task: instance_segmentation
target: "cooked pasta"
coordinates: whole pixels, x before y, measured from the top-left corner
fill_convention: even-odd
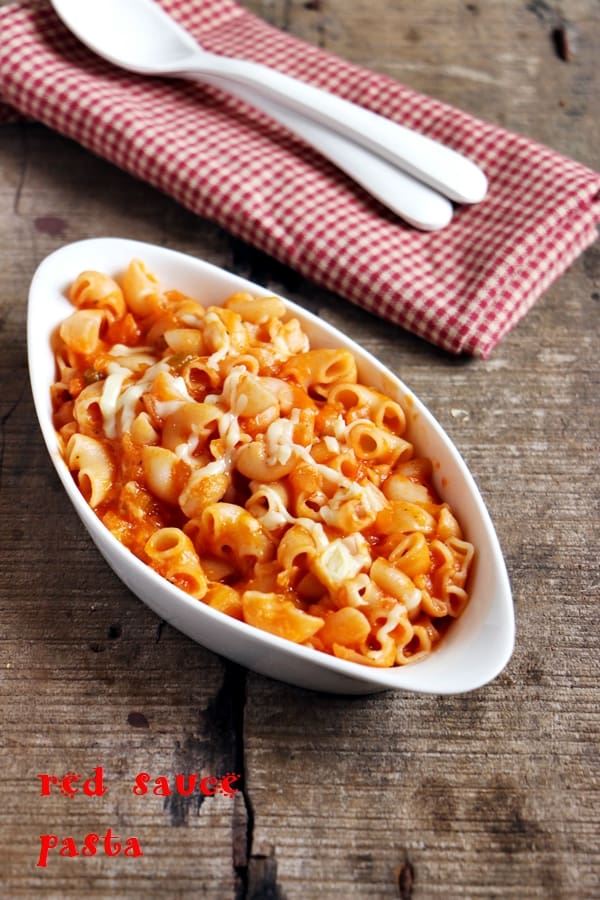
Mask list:
[[[398,402],[359,382],[356,361],[348,349],[311,349],[307,335],[279,298],[236,292],[219,306],[207,306],[177,291],[165,291],[140,260],[133,260],[120,282],[99,272],[84,271],[74,281],[68,296],[76,309],[60,326],[56,339],[57,379],[51,389],[55,425],[65,459],[85,499],[116,538],[163,577],[213,609],[284,638],[351,662],[380,667],[409,664],[429,654],[468,602],[468,581],[474,554],[454,514],[433,487],[431,461],[418,456],[407,435],[405,411]]]

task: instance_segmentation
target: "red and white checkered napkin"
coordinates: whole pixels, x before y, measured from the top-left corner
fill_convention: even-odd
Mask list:
[[[299,140],[241,102],[197,83],[138,77],[112,67],[83,48],[61,25],[47,1],[21,0],[0,9],[0,95],[7,105],[44,123],[175,197],[179,202],[340,295],[450,351],[486,357],[503,335],[523,316],[549,284],[595,239],[600,212],[600,176],[551,150],[412,91],[390,79],[351,64],[267,25],[231,0],[160,0],[161,4],[210,51],[254,59],[333,92],[437,139],[475,159],[491,182],[488,198],[478,206],[461,208],[449,228],[428,235],[409,228]]]

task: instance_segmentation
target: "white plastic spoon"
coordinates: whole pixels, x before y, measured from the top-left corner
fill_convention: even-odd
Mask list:
[[[265,112],[307,142],[408,223],[422,230],[431,231],[442,229],[452,220],[453,208],[448,199],[364,147],[304,116],[271,100],[248,87],[215,76],[202,76],[201,80],[235,95]],[[142,46],[149,58],[157,58],[158,52],[167,57],[172,56],[183,40],[198,46],[190,35],[182,29],[156,4],[145,2],[143,7],[152,13],[148,20],[152,30],[148,32],[142,27],[142,39],[138,39],[137,19],[119,20],[118,28],[110,34],[136,34],[136,39],[129,42],[139,53]],[[114,64],[138,71],[140,67],[122,63],[122,49],[118,58],[114,53],[99,49],[99,42],[86,37],[89,28],[96,38],[101,29],[95,27],[96,15],[103,24],[105,10],[99,11],[96,4],[83,4],[71,3],[67,0],[55,0],[54,7],[75,35],[94,51]],[[117,7],[122,17],[130,15],[133,9],[129,5]],[[173,32],[177,32],[177,44],[173,43]],[[145,17],[139,17],[143,27],[146,23]],[[162,18],[161,24],[155,14]]]
[[[363,108],[259,64],[212,54],[203,50],[192,36],[151,0],[107,0],[82,2],[78,0],[51,0],[56,12],[73,33],[92,50],[115,65],[140,73],[200,79],[237,93],[251,89],[244,97],[282,121],[284,112],[301,118],[290,118],[283,124],[299,133],[305,119],[312,123],[312,139],[306,134],[300,135],[355,178],[371,156],[361,158],[357,167],[348,148],[359,144],[454,200],[469,203],[479,202],[485,195],[488,186],[485,175],[474,163],[446,147]],[[338,139],[343,135],[353,142],[347,147],[336,142],[337,151],[343,146],[344,167],[332,156],[336,149],[323,150],[316,142],[322,139],[323,127],[334,130]],[[424,217],[439,222],[448,217],[449,207],[443,213]],[[443,224],[425,225],[418,227],[443,227]],[[362,173],[362,186],[369,173]],[[383,202],[390,203],[373,191]]]
[[[412,226],[425,231],[435,231],[446,227],[452,219],[453,207],[448,199],[398,168],[360,145],[290,109],[281,106],[245,88],[210,77],[210,83],[232,93],[280,122],[331,161],[374,197]]]
[[[245,60],[216,55],[206,51],[153,0],[51,0],[56,12],[79,39],[100,56],[123,68],[143,74],[198,78],[214,77],[252,89],[272,101],[338,132],[373,151],[455,201],[467,203],[479,202],[487,191],[487,182],[483,173],[474,163],[449,148],[360,106],[262,65]]]

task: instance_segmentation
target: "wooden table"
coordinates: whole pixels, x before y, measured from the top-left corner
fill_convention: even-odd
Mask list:
[[[35,123],[0,127],[1,482],[0,549],[2,636],[0,651],[1,718],[0,895],[7,898],[319,898],[565,898],[600,897],[598,742],[599,555],[598,548],[598,305],[600,301],[600,246],[595,245],[553,286],[486,362],[451,357],[320,289],[70,142]],[[112,575],[80,527],[51,468],[34,416],[26,366],[25,320],[28,283],[42,257],[68,241],[104,234],[128,236],[195,253],[261,282],[340,325],[408,382],[441,420],[474,472],[498,530],[513,584],[518,628],[515,656],[497,681],[479,691],[456,698],[389,693],[357,698],[318,695],[268,680],[220,659],[159,621]],[[245,5],[275,25],[489,120],[526,134],[597,169],[600,165],[600,17],[596,0],[565,0],[559,4],[372,0],[246,0]],[[243,790],[234,797],[134,796],[133,779],[142,770],[154,777],[180,773],[243,773]],[[76,839],[111,827],[123,839],[136,835],[144,854],[69,858],[53,851],[45,868],[36,866],[42,833]],[[107,791],[102,797],[41,795],[39,773],[96,775],[101,766]]]

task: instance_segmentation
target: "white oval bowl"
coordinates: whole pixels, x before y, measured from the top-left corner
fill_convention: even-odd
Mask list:
[[[120,579],[160,617],[208,649],[269,677],[314,690],[348,694],[360,694],[392,689],[439,694],[457,694],[475,689],[494,679],[509,661],[514,645],[514,614],[509,581],[497,536],[474,480],[449,437],[412,391],[366,351],[324,321],[286,300],[290,312],[299,319],[313,346],[341,346],[350,350],[357,360],[360,380],[402,403],[409,422],[408,437],[416,446],[418,453],[433,460],[435,486],[457,514],[466,538],[476,546],[476,560],[469,581],[470,603],[431,655],[412,665],[381,670],[350,662],[292,643],[229,617],[192,598],[161,577],[117,541],[95,515],[79,491],[61,455],[52,421],[50,386],[55,380],[55,363],[49,336],[72,309],[65,294],[70,284],[82,270],[93,269],[118,277],[133,258],[140,258],[159,279],[164,288],[182,290],[207,305],[220,305],[231,292],[244,289],[261,296],[272,292],[206,262],[157,246],[119,238],[97,238],[69,244],[51,254],[40,264],[31,282],[28,307],[28,361],[35,408],[48,451],[66,492],[96,546]]]

